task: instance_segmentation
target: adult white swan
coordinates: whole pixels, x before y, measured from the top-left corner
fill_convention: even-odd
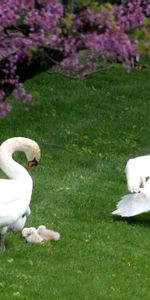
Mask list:
[[[33,187],[32,179],[27,170],[21,165],[14,160],[12,156],[14,152],[19,151],[24,152],[28,161],[28,170],[31,172],[32,166],[36,165],[40,159],[41,155],[39,146],[36,142],[30,139],[22,137],[15,137],[7,140],[1,144],[0,149],[0,167],[4,173],[8,176],[9,179],[0,179],[0,248],[3,249],[5,248],[5,243],[4,238],[7,231],[9,227],[20,219],[28,210],[31,199],[32,191],[32,185]]]
[[[146,155],[144,156],[140,156],[135,158],[128,161],[125,169],[128,189],[133,194],[130,194],[123,196],[117,205],[117,209],[111,214],[116,215],[118,215],[124,217],[129,217],[137,215],[146,212],[150,211],[150,155]]]

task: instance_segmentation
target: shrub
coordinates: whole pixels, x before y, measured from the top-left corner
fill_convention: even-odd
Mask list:
[[[24,101],[26,103],[30,102],[32,98],[25,90],[20,78],[17,66],[24,63],[30,65],[35,54],[40,49],[48,49],[61,53],[62,62],[60,62],[56,59],[53,61],[59,70],[64,70],[72,74],[79,74],[81,77],[95,69],[100,61],[104,60],[110,57],[117,60],[129,69],[134,66],[136,57],[141,53],[149,52],[149,24],[150,6],[147,1],[133,0],[125,2],[119,5],[113,5],[109,3],[103,4],[93,1],[87,2],[87,6],[80,6],[79,3],[73,13],[69,13],[58,0],[21,0],[2,0],[0,6],[0,16],[1,20],[0,27],[0,64],[1,68],[0,77],[0,116],[4,117],[7,112],[11,110],[10,104],[6,100],[7,94],[7,90],[11,90],[16,99]],[[80,54],[83,49],[88,49],[88,55],[84,55],[85,60],[82,60]]]

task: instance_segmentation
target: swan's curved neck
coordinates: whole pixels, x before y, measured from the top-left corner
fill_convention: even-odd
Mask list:
[[[27,170],[21,165],[14,160],[12,156],[15,151],[22,151],[26,153],[26,148],[23,144],[19,144],[16,139],[10,139],[2,144],[0,147],[0,167],[5,174],[11,179],[17,179],[23,177],[30,177],[30,176]]]

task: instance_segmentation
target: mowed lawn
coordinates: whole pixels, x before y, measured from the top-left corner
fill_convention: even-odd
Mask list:
[[[14,136],[22,136],[34,139],[41,146],[42,158],[38,167],[33,170],[32,175],[34,183],[33,194],[31,204],[32,213],[27,222],[26,226],[38,226],[43,223],[49,228],[60,232],[61,238],[58,242],[51,241],[38,245],[26,243],[20,234],[10,233],[6,234],[6,251],[0,254],[0,292],[2,300],[24,299],[53,300],[133,300],[150,299],[150,212],[130,219],[113,218],[111,214],[121,196],[127,193],[126,181],[124,171],[125,164],[129,158],[150,153],[150,67],[148,63],[146,68],[136,69],[129,73],[118,64],[108,71],[94,74],[82,81],[74,80],[55,74],[42,73],[26,82],[27,89],[32,92],[35,98],[34,104],[26,111],[22,103],[14,104],[13,112],[4,119],[0,120],[0,142]],[[16,154],[15,158],[26,167],[26,157],[22,154]],[[1,178],[5,176],[1,173]]]

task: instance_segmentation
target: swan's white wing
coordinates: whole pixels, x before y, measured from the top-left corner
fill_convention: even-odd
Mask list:
[[[25,213],[29,205],[31,199],[32,189],[32,180],[30,177],[27,181],[27,179],[22,178],[22,179],[11,180],[7,179],[1,179],[0,182],[0,226],[8,225],[14,222]]]
[[[146,212],[150,211],[150,197],[147,197],[145,194],[141,193],[137,193],[133,194],[130,194],[123,196],[117,205],[117,209],[111,213],[114,215],[116,215],[124,217],[129,217],[133,216]]]
[[[15,201],[20,197],[21,191],[21,187],[22,185],[20,180],[20,182],[17,180],[1,179],[0,180],[0,204],[9,204],[9,202],[11,202]]]

